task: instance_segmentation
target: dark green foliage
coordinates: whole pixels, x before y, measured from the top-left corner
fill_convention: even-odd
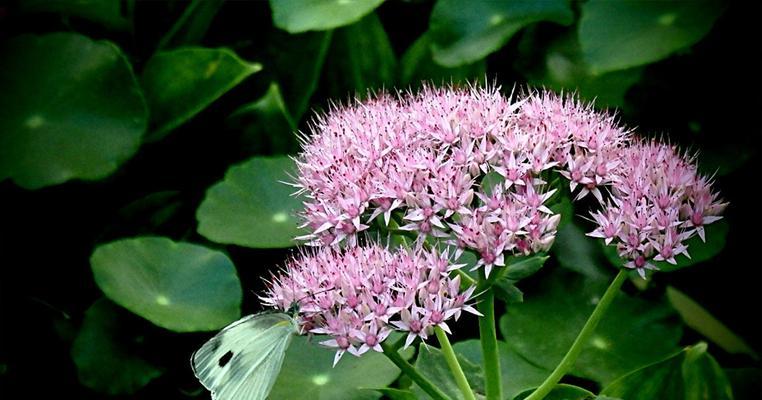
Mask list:
[[[300,149],[296,131],[308,132],[315,113],[380,90],[415,90],[423,85],[498,83],[505,94],[533,85],[576,94],[600,108],[617,107],[619,120],[646,136],[662,137],[697,155],[698,168],[711,176],[730,206],[723,221],[707,226],[707,241],[689,240],[690,260],[679,255],[677,267],[661,262],[646,282],[634,275],[617,297],[567,378],[550,393],[546,400],[756,399],[760,396],[759,185],[760,81],[758,7],[717,1],[419,0],[281,0],[259,1],[19,0],[0,6],[0,209],[2,346],[0,352],[0,397],[69,398],[208,399],[189,367],[190,356],[212,333],[240,316],[261,311],[257,297],[269,275],[294,253],[303,198],[293,196],[294,156]],[[548,255],[511,259],[494,282],[503,337],[498,346],[504,399],[520,400],[541,384],[562,357],[621,262],[612,248],[584,235],[593,229],[583,212],[589,204],[569,202],[563,187],[551,208],[562,215],[557,240]],[[320,347],[321,337],[294,339],[271,399],[415,399],[426,395],[383,356],[372,351],[358,358],[348,354],[332,369],[334,352]],[[451,322],[453,347],[473,388],[483,396],[485,384],[475,316]],[[434,340],[402,352],[445,392],[459,399],[459,390]],[[501,179],[490,173],[481,184],[491,186]],[[467,252],[459,262],[474,265],[475,257]],[[393,246],[409,239],[392,235]]]
[[[75,178],[92,180],[106,177],[137,151],[146,125],[147,113],[145,103],[129,63],[119,48],[111,42],[95,41],[81,35],[69,33],[59,33],[39,36],[25,35],[3,43],[0,49],[0,86],[2,90],[0,106],[0,179],[11,178],[21,186],[31,189],[58,184]]]

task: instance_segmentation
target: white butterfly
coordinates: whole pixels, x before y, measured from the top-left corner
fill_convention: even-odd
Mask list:
[[[286,351],[293,337],[300,332],[298,325],[293,316],[283,313],[270,313],[266,312],[247,316],[229,325],[208,341],[191,357],[193,371],[204,387],[211,391],[213,400],[264,400],[270,392],[277,378],[283,363]]]

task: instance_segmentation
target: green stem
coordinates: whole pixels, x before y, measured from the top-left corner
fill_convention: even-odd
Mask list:
[[[487,400],[502,400],[501,385],[501,377],[495,321],[494,296],[494,292],[490,289],[481,295],[481,299],[477,305],[477,309],[484,315],[479,318],[479,325],[480,339],[483,355],[483,366],[486,383],[486,396]],[[480,284],[485,281],[483,269],[480,272]]]
[[[583,347],[589,340],[601,318],[609,307],[621,287],[627,276],[627,272],[624,268],[620,270],[598,303],[572,345],[562,360],[551,374],[532,394],[525,398],[525,400],[541,400],[549,393],[574,364]]]
[[[451,400],[447,395],[438,388],[430,381],[425,377],[412,365],[400,356],[398,352],[391,345],[386,342],[382,342],[383,353],[388,358],[404,373],[409,377],[424,391],[435,400]]]
[[[438,326],[435,327],[435,332],[441,347],[442,352],[453,375],[457,384],[465,399],[466,400],[475,400],[475,397],[466,377],[457,359],[457,357],[450,343],[446,333],[443,329]]]

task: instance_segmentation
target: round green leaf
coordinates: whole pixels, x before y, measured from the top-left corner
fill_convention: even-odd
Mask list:
[[[504,398],[511,399],[521,392],[540,385],[550,373],[550,371],[532,364],[522,357],[505,342],[499,340],[498,345],[498,351],[500,362],[502,391]],[[483,361],[483,357],[480,340],[475,339],[455,343],[453,347],[456,353],[481,368]],[[442,363],[444,366],[444,359]]]
[[[145,360],[135,355],[140,342],[137,338],[126,333],[121,324],[119,316],[120,310],[106,299],[99,299],[86,312],[83,324],[72,345],[71,356],[76,366],[80,382],[85,386],[98,392],[112,395],[133,393],[147,384],[153,379],[161,375],[162,371],[158,368]]]
[[[462,400],[463,396],[454,378],[440,349],[422,344],[418,347],[418,355],[415,364],[415,368],[445,394],[453,399]],[[481,365],[475,363],[456,353],[458,361],[471,388],[475,393],[483,396],[485,392],[485,382],[484,375]],[[414,385],[413,389],[418,398],[425,399],[430,398],[418,385]]]
[[[198,232],[208,239],[218,243],[233,244],[256,248],[283,248],[295,245],[293,238],[301,234],[298,228],[297,213],[303,208],[301,199],[292,195],[294,189],[283,182],[291,181],[295,171],[294,161],[287,157],[255,157],[244,163],[231,167],[227,172],[223,181],[217,183],[208,190],[205,198],[197,212]]]
[[[335,351],[324,347],[318,344],[320,338],[300,336],[294,339],[290,345],[279,376],[269,396],[269,400],[294,399],[337,400],[370,400],[380,398],[380,393],[366,389],[384,387],[395,381],[399,374],[399,369],[382,354],[371,351],[357,358],[346,353],[336,366],[332,368]]]
[[[160,139],[177,127],[201,111],[252,74],[261,70],[261,64],[249,63],[243,60],[230,50],[192,47],[156,53],[146,64],[142,77],[142,82],[151,112],[151,132],[147,139],[154,141]]]
[[[660,399],[683,400],[710,399],[715,400],[729,400],[733,399],[732,389],[727,377],[715,360],[707,351],[706,343],[699,343],[673,355],[668,358],[644,367],[625,375],[614,381],[602,390],[600,394],[628,400],[643,400]]]
[[[356,22],[379,6],[385,0],[270,0],[274,25],[291,33],[298,33],[313,30],[328,30]]]
[[[70,33],[57,33],[40,36],[24,35],[6,42],[0,46],[0,85],[3,91],[0,102],[0,180],[11,178],[22,187],[33,189],[62,183],[71,179],[95,180],[108,176],[137,151],[147,124],[146,106],[130,65],[122,53],[114,44],[104,41],[94,41],[84,36]]]
[[[570,24],[573,20],[573,13],[567,0],[545,0],[541,1],[509,0],[500,1],[488,0],[472,0],[465,2],[458,0],[439,0],[433,9],[430,20],[430,30],[433,41],[432,47],[434,60],[443,66],[454,67],[475,62],[498,50],[520,29],[530,24],[541,21],[551,21],[563,24]]]
[[[168,238],[156,237],[140,237],[131,239],[125,239],[99,246],[92,255],[90,260],[96,283],[109,299],[161,327],[178,332],[207,331],[219,329],[239,317],[242,292],[234,266],[225,254],[194,244],[174,242]]]
[[[558,268],[552,275],[546,277],[536,292],[527,293],[525,302],[510,305],[500,322],[501,331],[511,347],[533,364],[552,370],[563,357],[574,340],[605,290],[606,282],[591,280]],[[678,316],[670,306],[662,301],[648,301],[621,293],[614,301],[581,353],[571,372],[574,375],[606,383],[625,373],[660,359],[676,350],[682,331]]]
[[[679,50],[694,44],[707,34],[722,10],[722,3],[717,0],[683,1],[650,1],[644,2],[597,0],[589,0],[582,5],[582,14],[578,29],[579,41],[592,72],[597,74],[651,63],[667,57]]]

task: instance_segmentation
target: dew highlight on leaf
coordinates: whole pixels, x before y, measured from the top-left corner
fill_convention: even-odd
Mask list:
[[[287,221],[288,219],[288,215],[284,212],[278,212],[274,214],[273,214],[272,218],[273,222],[279,223],[283,223]]]
[[[168,297],[167,297],[163,295],[158,295],[157,294],[156,299],[157,304],[165,306],[170,304],[171,302]]]
[[[317,375],[313,376],[312,380],[315,385],[319,386],[323,386],[327,384],[330,380],[329,376],[322,374],[321,375]]]
[[[34,114],[25,121],[25,126],[29,128],[30,129],[35,129],[41,127],[45,122],[45,118],[38,114]]]

